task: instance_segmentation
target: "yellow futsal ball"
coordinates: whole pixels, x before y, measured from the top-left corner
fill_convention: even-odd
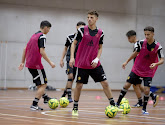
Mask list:
[[[124,104],[125,103],[129,104],[129,100],[127,98],[123,98],[120,103],[120,105]]]
[[[61,107],[65,108],[66,107],[69,105],[69,100],[65,97],[61,97],[63,98],[60,98],[59,102]]]
[[[50,99],[48,102],[49,107],[52,109],[56,109],[58,107],[59,103],[57,99]]]
[[[115,117],[118,111],[118,108],[114,106],[107,106],[105,110],[105,113],[107,117],[111,118]]]
[[[129,104],[127,103],[122,103],[124,104],[120,105],[120,109],[123,109],[123,113],[122,111],[123,114],[128,114],[131,110],[131,108]]]

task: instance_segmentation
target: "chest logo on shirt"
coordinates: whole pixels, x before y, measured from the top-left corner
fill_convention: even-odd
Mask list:
[[[91,41],[86,44],[89,46],[94,46],[92,39]]]
[[[155,50],[153,49],[155,48],[151,48],[151,51]]]

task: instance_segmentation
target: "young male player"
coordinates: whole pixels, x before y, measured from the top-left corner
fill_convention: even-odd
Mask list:
[[[73,102],[72,99],[71,95],[73,94],[71,94],[72,90],[72,86],[76,73],[76,69],[78,68],[74,67],[73,68],[69,66],[70,56],[70,51],[71,45],[74,39],[75,35],[75,32],[74,34],[68,35],[66,40],[65,47],[63,51],[62,56],[60,61],[60,65],[63,69],[64,63],[64,61],[63,60],[66,54],[67,69],[66,72],[68,76],[68,80],[66,86],[66,87],[63,94],[62,93],[62,97],[65,97],[68,93],[68,99],[70,103]],[[80,21],[79,21],[76,26],[77,29],[86,25],[84,22]],[[76,54],[76,50],[74,55],[75,56]],[[76,45],[77,47],[76,48],[79,46],[77,45]]]
[[[145,40],[138,41],[135,47],[136,49],[130,57],[122,66],[125,70],[125,66],[129,63],[128,62],[136,57],[136,59],[131,72],[129,76],[128,77],[127,81],[120,93],[117,103],[117,106],[119,106],[122,99],[125,95],[126,94],[128,89],[130,88],[131,84],[137,84],[141,78],[143,79],[144,83],[144,101],[142,111],[143,114],[149,114],[146,110],[147,103],[149,98],[150,87],[152,82],[152,78],[153,78],[158,66],[164,63],[164,57],[162,49],[162,47],[154,38],[154,28],[150,26],[144,28]],[[158,62],[158,56],[160,60]]]
[[[99,14],[95,11],[89,11],[88,13],[87,22],[88,20],[88,25],[79,29],[78,30],[77,36],[75,38],[74,42],[72,43],[71,50],[71,58],[69,63],[72,68],[74,64],[75,61],[75,67],[79,68],[78,69],[77,82],[76,87],[74,93],[74,103],[73,108],[72,115],[78,115],[78,103],[82,87],[83,87],[83,84],[87,84],[89,76],[91,76],[94,80],[96,82],[100,82],[103,88],[105,94],[109,100],[110,104],[114,106],[115,106],[115,103],[111,93],[111,90],[108,84],[108,82],[102,66],[99,60],[102,52],[102,48],[103,40],[104,35],[102,30],[97,28],[96,26],[96,22],[98,19]],[[75,60],[74,59],[74,53],[77,42],[77,41],[81,41],[78,48]]]
[[[43,57],[50,65],[53,69],[55,66],[55,64],[48,58],[46,53],[45,50],[46,39],[46,35],[49,31],[51,27],[51,26],[50,22],[46,21],[42,21],[40,25],[40,31],[39,31],[32,35],[32,36],[26,46],[23,52],[22,59],[22,61],[18,68],[20,69],[18,70],[22,70],[24,66],[25,61],[26,59],[26,64],[25,66],[27,67],[33,78],[33,83],[35,83],[38,89],[32,104],[30,108],[32,110],[43,110],[43,108],[40,108],[38,105],[39,99],[40,101],[41,95],[44,99],[44,103],[47,103],[50,98],[46,95],[45,90],[45,89],[47,85],[47,79],[45,71],[43,66],[41,62],[41,58]]]
[[[137,104],[133,105],[132,108],[141,107],[144,105],[142,103],[141,92],[144,92],[144,87],[141,83],[143,82],[141,81],[143,80],[139,79],[138,80],[135,85],[135,83],[134,82],[133,87],[135,92],[137,96],[138,100]],[[138,46],[135,44],[138,44],[136,43],[140,41],[136,38],[136,32],[133,30],[131,30],[127,32],[126,35],[128,39],[128,40],[130,43],[134,43],[134,50],[133,52],[136,51],[137,48],[135,46]],[[155,94],[150,91],[150,95],[153,101],[153,106],[155,107],[156,106],[158,102],[159,96]],[[134,60],[134,62],[136,58],[135,56]]]

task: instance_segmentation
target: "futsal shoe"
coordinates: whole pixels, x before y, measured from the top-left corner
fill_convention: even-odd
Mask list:
[[[149,115],[149,111],[148,113],[145,108],[144,110],[143,108],[142,113],[144,115]]]
[[[157,107],[156,106],[158,103],[159,99],[159,95],[155,95],[153,101],[153,107]]]
[[[139,104],[139,101],[138,103],[132,106],[132,108],[139,108],[143,106],[142,104]]]
[[[68,98],[70,104],[71,103],[73,102],[72,98]]]
[[[38,105],[35,106],[31,105],[30,109],[34,111],[37,110],[42,110],[44,109],[37,106]]]
[[[47,104],[50,99],[53,99],[49,97],[48,98],[44,98],[44,102],[42,103]]]
[[[73,109],[72,112],[72,116],[78,116],[78,110],[77,109]]]

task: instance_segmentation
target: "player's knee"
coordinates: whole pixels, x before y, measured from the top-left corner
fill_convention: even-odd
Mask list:
[[[102,84],[103,88],[108,88],[109,87],[107,79],[106,81],[103,81]]]
[[[126,83],[123,88],[127,89],[128,90],[130,88],[131,84],[130,83]]]
[[[77,83],[76,88],[80,90],[82,89],[83,85],[83,83]]]
[[[68,79],[72,79],[73,81],[73,74],[71,73],[69,74],[68,75]]]
[[[149,94],[150,90],[150,88],[148,87],[144,87],[144,94],[147,95]]]

